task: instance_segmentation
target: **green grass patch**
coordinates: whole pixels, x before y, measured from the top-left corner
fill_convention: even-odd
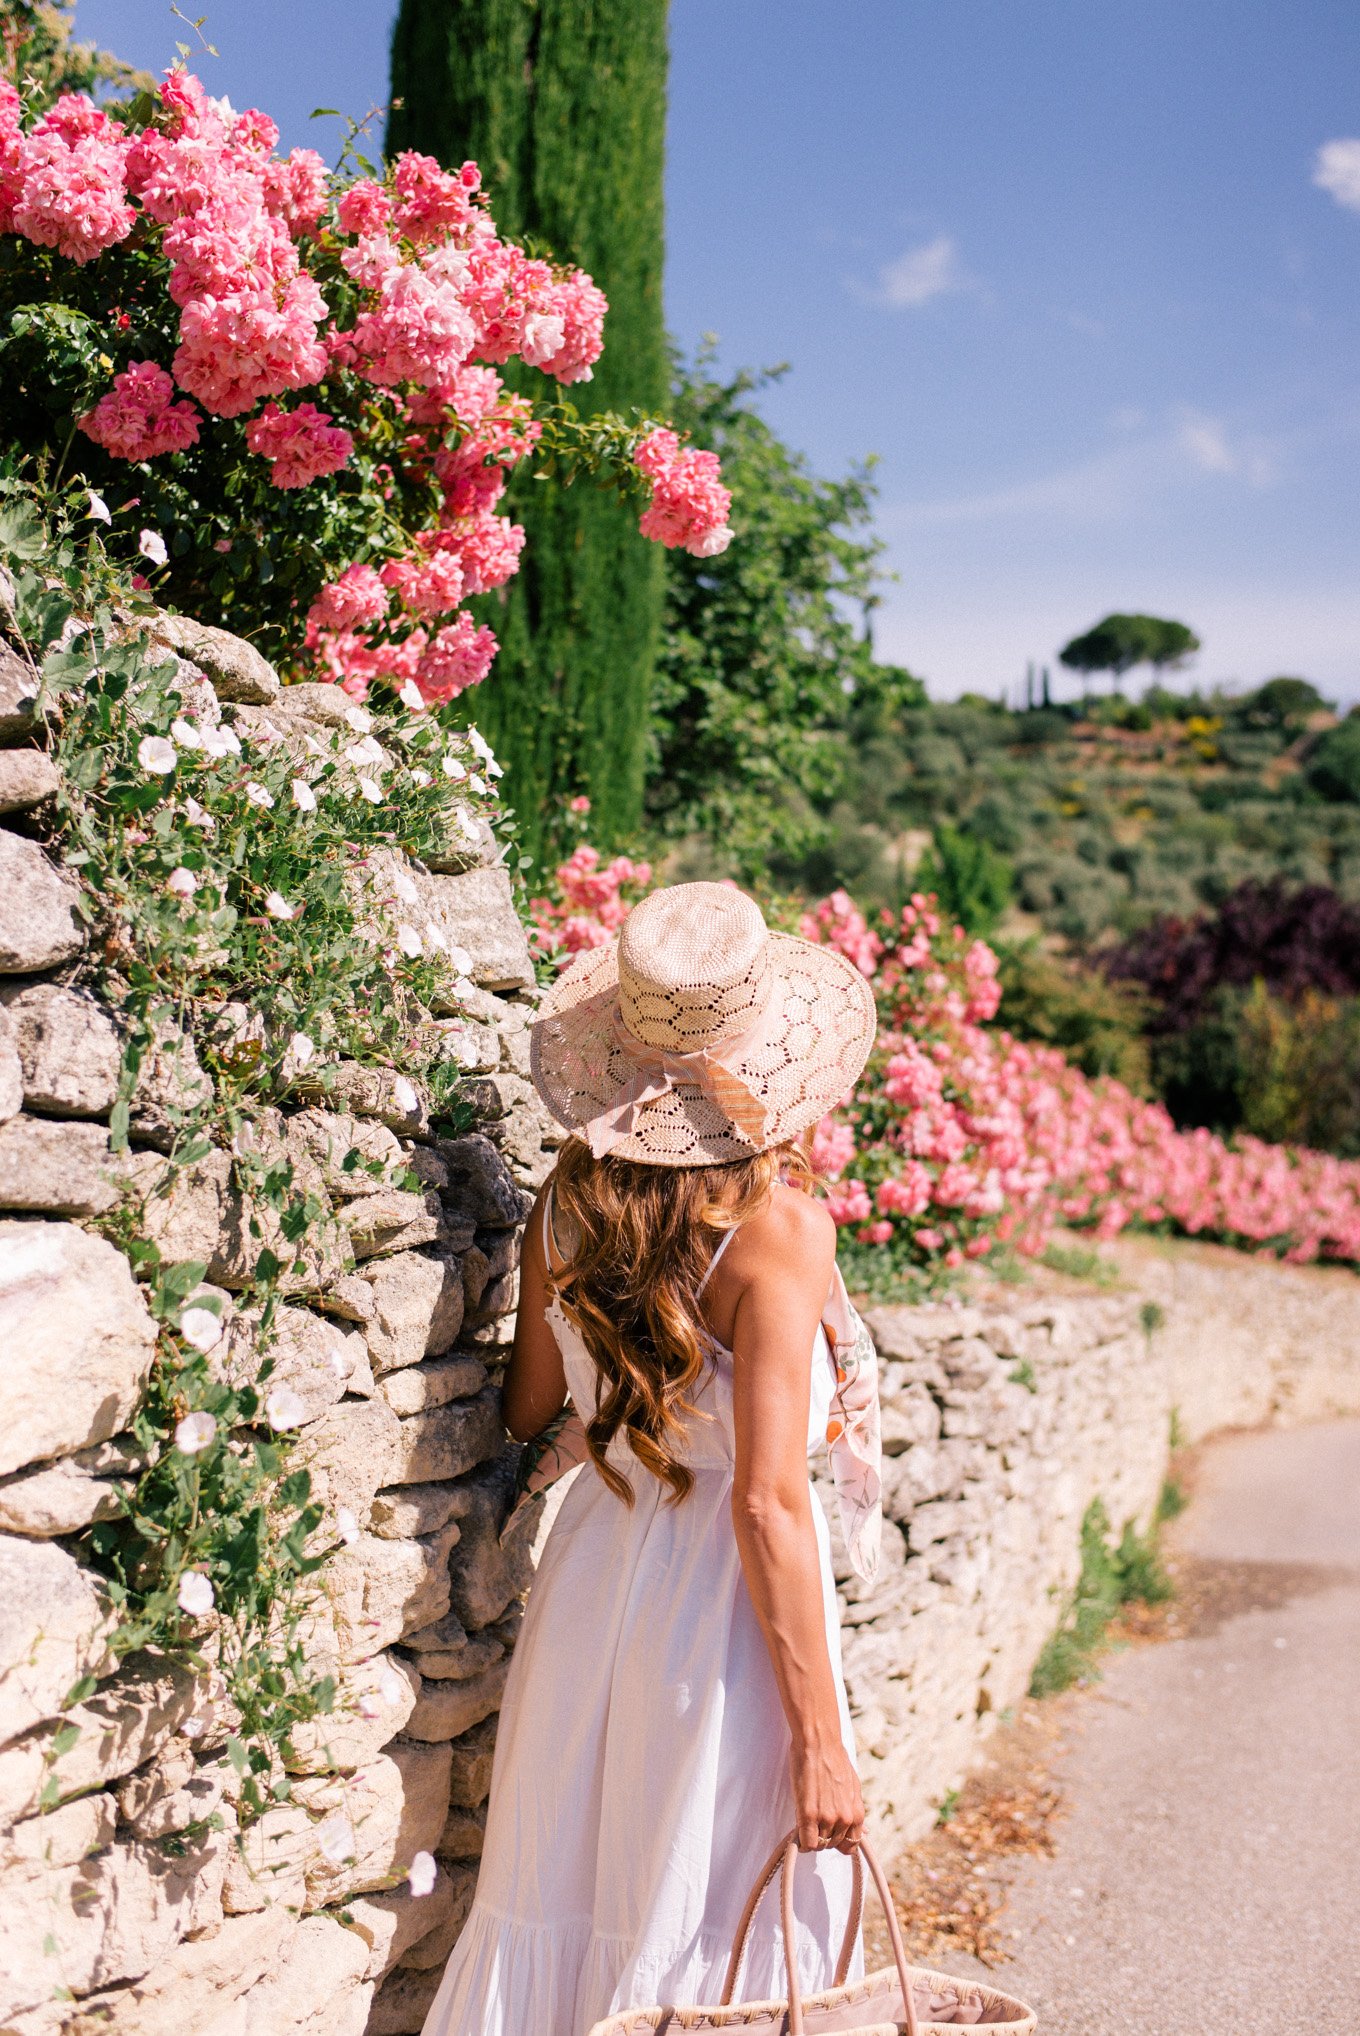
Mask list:
[[[1081,1572],[1061,1623],[1042,1649],[1032,1672],[1029,1694],[1037,1698],[1053,1695],[1098,1675],[1096,1662],[1111,1623],[1122,1606],[1132,1602],[1161,1603],[1173,1596],[1173,1587],[1159,1556],[1156,1527],[1142,1535],[1129,1521],[1116,1544],[1105,1504],[1098,1498],[1089,1506],[1081,1524]]]
[[[1042,1256],[1042,1264],[1050,1270],[1103,1287],[1110,1287],[1119,1280],[1118,1267],[1090,1247],[1079,1245],[1066,1245],[1054,1242],[1047,1246]]]
[[[1156,1520],[1159,1525],[1178,1517],[1185,1509],[1189,1502],[1188,1497],[1180,1483],[1173,1477],[1169,1477],[1163,1483],[1156,1511]]]

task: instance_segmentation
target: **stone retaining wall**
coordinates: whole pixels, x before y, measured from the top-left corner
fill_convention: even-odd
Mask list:
[[[510,1471],[494,1388],[516,1301],[519,1227],[556,1137],[525,1078],[535,976],[491,830],[470,827],[437,868],[373,873],[416,885],[424,912],[473,957],[474,998],[442,1027],[480,1121],[465,1137],[436,1138],[419,1083],[352,1064],[305,1108],[262,1112],[257,1126],[330,1208],[326,1257],[281,1310],[274,1379],[301,1394],[308,1414],[297,1451],[346,1546],[327,1565],[310,1645],[314,1661],[340,1677],[337,1712],[298,1733],[292,1796],[237,1837],[237,1777],[224,1751],[228,1721],[212,1681],[148,1656],[116,1664],[103,1647],[109,1611],[71,1536],[105,1510],[136,1455],[126,1427],[150,1370],[156,1331],[126,1258],[85,1223],[114,1203],[121,1170],[155,1193],[169,1110],[207,1077],[184,1040],[166,1039],[134,1096],[131,1165],[111,1161],[108,1125],[120,1059],[119,1021],[82,981],[84,937],[68,883],[40,844],[42,805],[55,784],[27,666],[0,640],[0,1514],[0,2030],[26,2036],[57,2029],[153,2036],[340,2036],[416,2030],[475,1881],[496,1714],[529,1567],[526,1546],[500,1547]],[[233,1304],[256,1254],[225,1152],[213,1151],[146,1210],[165,1257],[206,1260],[229,1326],[213,1362],[254,1368],[253,1324]],[[266,718],[290,739],[334,723],[349,703],[330,686],[282,689],[259,655],[238,640],[167,617],[165,637],[186,660],[200,718],[220,714],[246,733]],[[437,1855],[435,1887],[417,1898],[404,1878],[417,1851]],[[97,1692],[58,1719],[66,1694],[81,1674],[98,1677]]]
[[[1080,1521],[1093,1498],[1102,1498],[1117,1532],[1126,1520],[1149,1523],[1166,1473],[1173,1424],[1188,1443],[1222,1427],[1360,1413],[1360,1280],[1343,1269],[1294,1268],[1209,1246],[1129,1238],[1106,1250],[1123,1276],[1124,1291],[995,1295],[973,1306],[878,1310],[870,1317],[884,1362],[886,1524],[884,1568],[872,1589],[842,1581],[845,1663],[868,1799],[887,1852],[928,1830],[942,1796],[959,1784],[995,1716],[1024,1696],[1033,1662],[1058,1621],[1077,1574]]]

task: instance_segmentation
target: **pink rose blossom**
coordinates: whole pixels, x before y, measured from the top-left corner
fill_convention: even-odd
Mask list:
[[[368,624],[381,620],[390,606],[390,596],[377,571],[369,564],[355,563],[346,568],[337,580],[322,588],[308,611],[309,646],[312,642],[311,631],[323,629],[343,631],[357,624]]]
[[[121,125],[102,113],[82,94],[63,95],[20,146],[18,172],[22,184],[13,202],[12,229],[37,245],[55,247],[63,256],[83,265],[128,236],[137,217],[126,196]]]
[[[392,202],[382,185],[369,179],[361,179],[346,190],[337,202],[337,222],[344,233],[360,236],[378,233],[386,227],[392,216]]]
[[[486,677],[497,650],[497,641],[490,628],[476,626],[468,613],[461,613],[455,622],[440,629],[420,656],[414,672],[415,681],[427,703],[431,705],[454,698]]]
[[[274,153],[279,139],[279,130],[272,118],[258,109],[251,108],[237,117],[230,131],[230,140],[234,146],[246,152],[268,157]]]
[[[820,1120],[815,1129],[810,1148],[810,1160],[815,1173],[834,1181],[854,1159],[856,1147],[854,1134],[850,1127],[829,1116]]]
[[[327,169],[323,159],[316,150],[294,148],[285,160],[267,162],[263,171],[264,198],[268,210],[282,221],[292,238],[315,231],[323,215],[327,200]]]
[[[393,176],[397,197],[394,218],[398,230],[410,241],[420,245],[437,241],[450,234],[461,235],[473,221],[473,201],[480,187],[481,175],[476,163],[466,162],[458,172],[446,173],[434,158],[409,151],[397,156]]]
[[[14,209],[21,195],[23,186],[22,155],[24,137],[20,121],[21,101],[16,88],[6,80],[0,78],[0,232],[14,231]]]
[[[140,461],[187,448],[198,441],[201,419],[192,404],[174,399],[174,384],[169,374],[152,362],[138,362],[115,376],[112,387],[79,422],[83,432],[116,458]]]
[[[451,612],[462,600],[466,585],[463,567],[457,552],[451,549],[432,549],[429,554],[390,561],[382,570],[382,580],[386,586],[393,589],[408,612],[428,617],[437,617]]]
[[[307,401],[284,413],[271,403],[245,427],[248,448],[272,462],[271,485],[281,489],[303,487],[315,478],[335,472],[346,464],[354,447],[350,432],[334,425],[328,413],[322,412]]]
[[[512,523],[506,518],[483,511],[454,525],[449,536],[457,547],[468,594],[487,592],[505,583],[517,572],[525,538],[524,527]]]
[[[381,280],[378,305],[358,317],[352,337],[368,379],[384,387],[407,381],[429,384],[445,379],[466,359],[476,337],[473,322],[454,281],[429,273],[417,262],[391,267]]]
[[[670,548],[683,548],[698,556],[712,556],[726,548],[732,534],[726,520],[731,506],[731,493],[721,484],[719,459],[711,452],[681,447],[674,431],[656,429],[643,440],[633,456],[638,467],[653,482],[652,502],[638,524],[643,535]]]
[[[298,275],[282,293],[258,291],[219,298],[203,298],[186,306],[181,319],[181,340],[173,362],[176,381],[208,409],[222,416],[237,416],[252,408],[258,400],[321,379],[327,358],[315,331],[326,310],[320,291],[309,276]]]

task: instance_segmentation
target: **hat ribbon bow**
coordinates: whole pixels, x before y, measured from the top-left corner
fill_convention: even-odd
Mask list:
[[[746,1032],[688,1052],[652,1046],[632,1033],[615,1013],[614,1040],[633,1063],[635,1071],[609,1105],[577,1128],[597,1159],[605,1157],[636,1130],[638,1111],[682,1085],[697,1088],[727,1116],[738,1134],[757,1151],[768,1143],[773,1121],[765,1100],[728,1062],[738,1060],[763,1031],[764,1018]]]

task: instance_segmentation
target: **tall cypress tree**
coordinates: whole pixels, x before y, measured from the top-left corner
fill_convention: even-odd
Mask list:
[[[402,0],[393,36],[389,153],[415,148],[449,165],[478,160],[500,230],[588,270],[609,298],[604,354],[591,381],[567,392],[580,409],[658,410],[668,386],[662,298],[666,0]],[[570,486],[532,478],[525,463],[504,505],[527,529],[521,570],[505,589],[479,603],[502,645],[485,690],[469,702],[506,768],[506,787],[532,851],[551,846],[563,800],[583,790],[592,798],[595,838],[612,842],[636,827],[641,809],[649,694],[663,599],[663,559],[638,533],[636,507],[582,479]],[[527,388],[535,371],[518,368],[513,379]]]

